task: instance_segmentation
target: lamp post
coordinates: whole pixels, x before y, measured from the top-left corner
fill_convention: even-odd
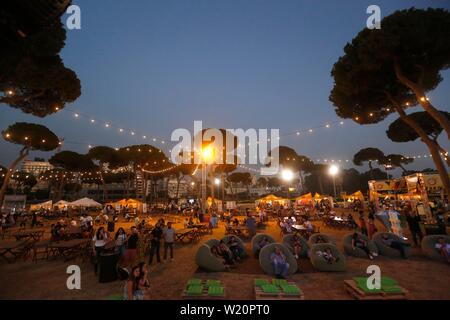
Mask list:
[[[207,175],[206,171],[207,167],[207,164],[212,162],[214,158],[214,150],[212,147],[208,146],[207,147],[201,149],[202,167],[202,175],[201,194],[202,200],[201,209],[203,213],[205,213],[206,207],[207,183],[206,184]]]
[[[339,171],[339,168],[335,165],[333,165],[329,167],[329,173],[332,177],[333,179],[334,197],[335,198],[337,197],[336,186],[335,178]]]
[[[287,169],[284,169],[281,173],[281,177],[287,184],[287,196],[289,203],[289,208],[291,205],[290,200],[290,196],[289,189],[290,183],[293,179],[294,178],[294,174],[291,170]]]

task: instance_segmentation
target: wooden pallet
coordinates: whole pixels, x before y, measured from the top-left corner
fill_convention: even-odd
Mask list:
[[[346,291],[357,300],[407,300],[408,298],[409,291],[401,287],[402,292],[391,293],[387,292],[379,292],[367,293],[360,289],[354,280],[344,280],[344,283]]]
[[[256,286],[254,286],[255,296],[255,300],[304,300],[304,296],[303,292],[301,292],[297,295],[288,295],[282,292],[278,293],[265,293],[260,287]],[[290,282],[289,285],[297,285],[294,283]]]
[[[206,281],[203,281],[202,283],[203,287],[203,291],[201,295],[188,295],[187,292],[186,288],[184,289],[182,294],[182,298],[188,300],[221,300],[225,299],[225,293],[226,295],[225,288],[224,289],[224,295],[222,296],[209,296],[208,293],[208,288],[206,285]]]

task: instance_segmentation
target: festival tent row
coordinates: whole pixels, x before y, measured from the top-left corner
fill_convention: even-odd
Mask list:
[[[285,205],[289,204],[289,199],[278,197],[272,194],[271,194],[255,201],[256,205],[273,204]]]
[[[124,208],[135,209],[142,212],[144,208],[144,203],[138,200],[129,198],[131,199],[122,199],[118,201],[106,203],[106,205],[109,205],[116,209],[122,209]]]
[[[91,199],[87,198],[82,198],[72,202],[64,201],[66,200],[61,200],[53,204],[53,201],[51,200],[41,203],[29,206],[31,211],[44,210],[51,210],[52,208],[56,208],[61,210],[63,209],[67,209],[68,207],[77,208],[83,207],[87,208],[98,207],[102,207],[102,204],[99,203]]]

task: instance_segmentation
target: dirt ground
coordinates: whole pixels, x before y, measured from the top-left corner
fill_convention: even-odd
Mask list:
[[[306,300],[343,300],[352,299],[345,290],[343,281],[352,277],[365,275],[366,268],[373,263],[379,265],[383,276],[393,277],[405,288],[410,291],[410,299],[431,299],[450,300],[450,266],[427,259],[421,252],[420,248],[413,248],[413,255],[409,260],[393,259],[378,256],[374,261],[347,257],[347,271],[339,273],[329,273],[316,271],[308,260],[299,260],[299,272],[290,277],[289,281],[295,282],[304,292]],[[120,295],[123,291],[124,281],[119,281],[103,284],[99,283],[94,274],[92,265],[88,262],[74,261],[65,262],[58,260],[54,261],[40,261],[36,263],[29,261],[22,261],[12,264],[0,263],[0,299],[75,299],[92,300],[107,299],[113,295]],[[218,229],[214,229],[213,234],[202,237],[201,241],[191,244],[177,244],[174,254],[175,260],[149,266],[151,287],[146,298],[153,300],[167,300],[180,299],[187,280],[194,277],[205,279],[219,279],[224,283],[226,299],[247,300],[254,299],[253,279],[268,277],[262,272],[257,259],[250,257],[230,272],[216,273],[208,273],[199,269],[196,265],[194,259],[197,248],[204,242],[211,238],[221,238],[224,234],[224,226],[221,222]],[[66,268],[73,264],[79,264],[82,271],[81,290],[68,290],[66,286],[67,275]],[[350,231],[333,229],[322,226],[320,222],[315,222],[321,226],[321,232],[329,234],[337,240],[338,246],[343,251],[342,240]],[[273,220],[263,232],[270,234],[277,240],[281,241],[280,231]],[[250,241],[246,239],[246,250],[250,252]],[[181,224],[177,224],[174,228],[182,228]],[[127,228],[132,224],[121,224]],[[383,230],[381,224],[378,229]]]

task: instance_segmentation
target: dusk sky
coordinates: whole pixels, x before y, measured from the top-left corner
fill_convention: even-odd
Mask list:
[[[450,1],[343,1],[215,0],[105,1],[73,0],[81,8],[82,30],[68,31],[66,45],[62,52],[65,65],[76,72],[82,84],[82,95],[77,101],[65,108],[94,117],[96,124],[91,124],[88,118],[75,118],[72,113],[65,111],[43,118],[32,117],[2,104],[0,110],[0,128],[4,129],[13,122],[22,121],[44,124],[66,141],[64,148],[84,153],[88,151],[88,145],[108,145],[112,147],[143,143],[142,134],[150,138],[155,136],[170,142],[171,132],[177,128],[186,128],[192,131],[194,120],[202,120],[205,127],[238,128],[278,128],[284,134],[340,121],[328,99],[333,82],[330,73],[333,65],[343,53],[343,47],[362,29],[366,27],[367,7],[372,4],[380,5],[384,17],[396,10],[412,7],[424,8],[428,6],[450,8]],[[351,159],[361,147],[378,147],[386,153],[401,153],[405,155],[421,155],[429,153],[425,145],[419,142],[396,144],[387,138],[385,132],[389,124],[398,117],[394,114],[380,124],[359,126],[346,119],[344,126],[318,129],[314,133],[282,138],[281,144],[290,146],[313,159]],[[434,105],[442,110],[450,111],[450,71],[443,73],[444,81],[429,96]],[[0,145],[0,164],[7,165],[17,154],[20,147],[1,140]],[[139,135],[121,134],[115,129],[103,126],[107,121],[143,133]],[[407,168],[416,169],[434,167],[429,159],[419,159]],[[450,144],[442,134],[440,141],[445,149],[450,149]],[[31,158],[38,156],[49,157],[54,153],[32,153]]]

